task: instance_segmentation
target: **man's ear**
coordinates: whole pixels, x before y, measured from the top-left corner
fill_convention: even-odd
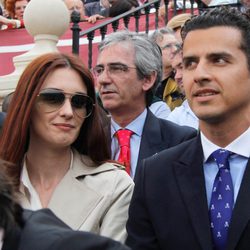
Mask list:
[[[144,80],[142,87],[144,91],[149,91],[147,90],[151,89],[155,82],[157,77],[157,73],[158,72],[154,71],[150,74],[152,75],[146,76],[144,77],[143,82]]]

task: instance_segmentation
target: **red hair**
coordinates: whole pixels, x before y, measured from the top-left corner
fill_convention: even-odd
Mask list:
[[[16,181],[16,183],[19,187],[20,179],[20,175],[24,156],[28,149],[29,143],[29,128],[31,117],[31,113],[42,85],[49,73],[58,68],[70,68],[74,70],[79,74],[87,88],[87,93],[93,100],[95,104],[92,114],[84,121],[78,137],[72,146],[80,153],[88,155],[97,165],[111,158],[110,155],[105,134],[101,125],[101,121],[100,117],[98,104],[96,102],[96,95],[94,87],[94,80],[91,73],[77,56],[58,53],[50,53],[40,56],[29,64],[23,73],[20,78],[10,105],[8,111],[1,135],[0,146],[0,157],[5,160],[14,164],[17,167],[13,167],[11,175]]]

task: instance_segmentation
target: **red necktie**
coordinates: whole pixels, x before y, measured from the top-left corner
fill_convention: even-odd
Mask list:
[[[126,171],[130,176],[131,167],[130,166],[130,158],[131,160],[130,153],[130,138],[133,133],[132,131],[125,129],[120,129],[122,130],[118,130],[116,133],[118,140],[118,141],[120,148],[120,154],[118,160],[121,163],[125,165]]]

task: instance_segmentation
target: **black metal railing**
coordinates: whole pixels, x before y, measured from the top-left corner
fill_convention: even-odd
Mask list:
[[[80,32],[81,30],[79,25],[80,19],[79,12],[73,11],[71,19],[73,24],[71,29],[73,33],[72,52],[79,55],[79,41],[80,37],[86,36],[88,40],[88,67],[92,68],[93,43],[93,40],[97,31],[100,32],[101,38],[103,40],[107,33],[108,27],[112,27],[112,31],[115,32],[118,30],[121,20],[127,29],[132,19],[135,23],[135,32],[139,32],[140,17],[145,16],[145,27],[144,32],[147,33],[149,32],[149,17],[151,8],[155,9],[154,15],[154,19],[155,29],[159,29],[159,9],[161,0],[154,0],[141,6],[137,7],[132,10],[126,12],[111,19],[109,19],[88,29],[84,31]],[[164,0],[165,4],[165,25],[168,21],[169,17],[168,13],[169,13],[168,5],[170,0]],[[194,0],[190,0],[191,6],[189,10],[190,13],[193,14],[195,1]],[[174,6],[173,11],[173,15],[177,15],[177,7],[176,0],[174,0],[173,3]],[[187,9],[186,8],[186,0],[183,0],[183,7],[182,12],[185,13]]]

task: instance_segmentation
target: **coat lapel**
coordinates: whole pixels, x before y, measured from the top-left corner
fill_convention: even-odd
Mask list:
[[[142,134],[138,159],[137,164],[137,169],[140,164],[141,164],[142,160],[163,150],[168,147],[167,145],[162,143],[161,128],[158,119],[152,114],[150,110],[147,111],[147,116],[145,122]]]
[[[179,161],[174,164],[174,167],[178,185],[179,185],[180,191],[184,201],[187,208],[188,213],[190,217],[190,220],[201,246],[201,249],[206,250],[212,250],[212,243],[210,231],[210,226],[208,214],[208,206],[206,196],[205,182],[203,168],[203,153],[200,140],[200,136],[196,138],[183,153]]]
[[[250,201],[249,197],[250,193],[250,161],[248,161],[244,175],[239,192],[233,212],[232,219],[230,226],[229,233],[228,248],[226,248],[231,250],[236,249],[237,243],[239,242],[240,238],[242,235],[245,228],[249,222],[250,220]]]
[[[104,164],[98,167],[94,166],[92,162],[87,157],[81,156],[74,150],[74,156],[73,167],[67,173],[61,181],[56,188],[50,201],[48,207],[62,220],[68,225],[75,230],[79,229],[84,222],[97,205],[103,198],[103,196],[88,187],[84,182],[80,181],[87,175],[96,174],[104,171],[108,171],[116,167],[111,164]]]

